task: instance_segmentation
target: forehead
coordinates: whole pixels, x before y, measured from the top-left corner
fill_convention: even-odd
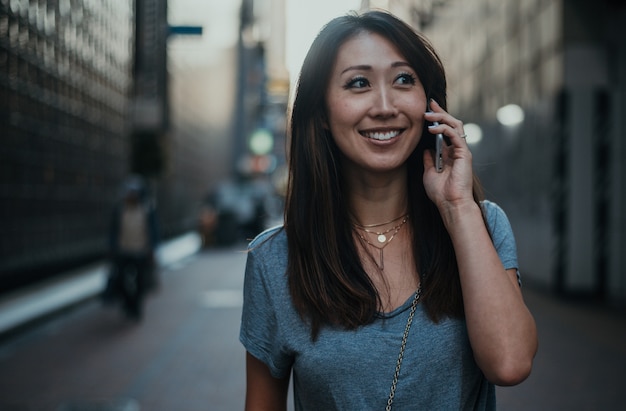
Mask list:
[[[346,67],[354,65],[368,65],[373,67],[384,64],[386,67],[390,61],[394,62],[407,60],[393,43],[385,37],[377,33],[364,31],[357,34],[348,39],[339,47],[335,64],[335,70],[342,70]]]

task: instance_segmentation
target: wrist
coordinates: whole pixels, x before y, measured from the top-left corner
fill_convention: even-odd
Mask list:
[[[468,200],[462,200],[444,203],[439,206],[439,210],[444,224],[450,233],[451,228],[459,227],[464,221],[469,221],[478,217],[482,220],[482,212],[479,205],[472,199]]]

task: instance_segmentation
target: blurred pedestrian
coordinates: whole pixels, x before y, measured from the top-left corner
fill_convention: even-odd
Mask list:
[[[219,220],[214,198],[215,196],[214,192],[210,192],[203,200],[200,207],[197,224],[197,230],[201,238],[203,248],[207,248],[215,245],[216,241],[216,231]]]
[[[112,267],[109,280],[108,293],[116,295],[120,298],[125,313],[131,318],[139,320],[142,316],[143,300],[148,288],[156,283],[156,266],[155,253],[158,242],[158,230],[155,210],[153,205],[145,199],[145,186],[140,178],[131,178],[124,184],[122,201],[114,208],[111,219],[109,238],[111,261]]]
[[[507,217],[495,203],[483,200],[478,180],[473,175],[471,158],[462,122],[446,111],[446,82],[443,66],[428,41],[394,16],[380,11],[336,18],[323,28],[312,45],[303,64],[291,116],[290,172],[284,226],[264,232],[250,244],[246,272],[240,338],[247,351],[246,410],[285,410],[290,375],[293,379],[295,409],[300,410],[364,410],[377,409],[426,410],[495,409],[495,385],[515,385],[529,376],[537,346],[535,322],[524,302],[520,287],[515,242]],[[444,134],[443,170],[437,171],[433,154],[434,134]]]

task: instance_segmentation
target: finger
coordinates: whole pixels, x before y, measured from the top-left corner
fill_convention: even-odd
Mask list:
[[[429,125],[428,129],[431,134],[438,134],[440,133],[447,137],[450,144],[457,146],[462,146],[466,141],[467,135],[464,130],[463,123],[459,120],[455,119],[450,116],[451,120],[444,119],[441,121],[449,121],[449,123],[440,122],[436,120],[433,120],[433,124]]]
[[[462,135],[463,126],[463,122],[457,119],[451,115],[438,105],[435,100],[430,99],[432,103],[431,108],[432,111],[427,111],[425,114],[425,119],[429,122],[433,123],[435,122],[442,126],[446,125],[452,130],[461,131],[460,135]],[[443,132],[443,129],[438,129],[438,132]]]
[[[444,140],[446,146],[455,145],[459,145],[461,142],[456,142],[452,139],[456,139],[460,138],[457,130],[447,124],[437,122],[433,122],[433,124],[429,125],[428,128],[429,133],[434,135],[441,134],[445,137]]]
[[[453,144],[462,147],[467,147],[467,140],[466,142],[467,135],[464,130],[463,123],[459,120],[458,123],[456,127],[453,127],[452,132],[449,136],[451,139]]]
[[[433,123],[429,126],[428,126],[430,133],[435,134],[441,133],[448,137],[450,144],[462,147],[467,143],[465,140],[467,135],[464,131],[464,126],[462,121],[454,117],[445,111],[432,97],[430,100],[430,106],[432,111],[425,113],[425,119]]]
[[[433,112],[441,112],[445,113],[446,112],[437,101],[432,98],[430,98],[430,107]]]

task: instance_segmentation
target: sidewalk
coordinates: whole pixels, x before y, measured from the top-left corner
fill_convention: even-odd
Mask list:
[[[626,317],[622,311],[597,303],[558,298],[546,291],[524,287],[524,298],[536,321],[539,338],[539,348],[530,377],[520,385],[513,387],[497,387],[498,409],[509,411],[542,410],[610,411],[626,409],[624,397],[624,382],[626,378]]]
[[[108,261],[101,261],[69,272],[49,280],[0,297],[0,338],[21,327],[40,319],[53,314],[98,295],[105,287],[109,265]],[[201,241],[198,235],[192,232],[164,242],[157,250],[157,260],[160,268],[167,267],[186,257],[195,253],[200,249]]]

